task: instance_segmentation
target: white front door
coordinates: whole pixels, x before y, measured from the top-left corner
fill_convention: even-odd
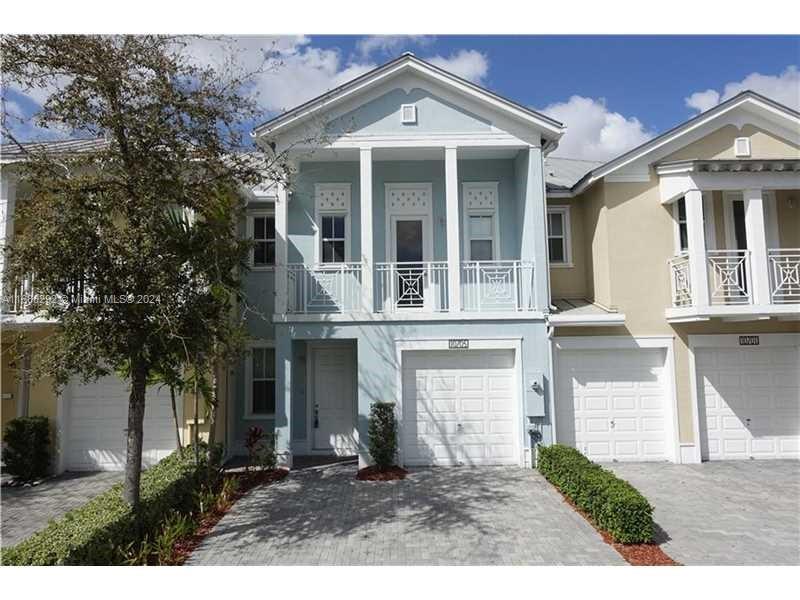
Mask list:
[[[748,459],[755,458],[800,458],[800,347],[786,347],[702,348],[696,351],[702,458],[712,460]]]
[[[590,459],[601,462],[624,461],[655,461],[670,460],[674,449],[668,435],[667,387],[664,373],[665,351],[660,349],[559,350],[557,357],[557,387],[555,401],[557,417],[557,441],[577,448]]]
[[[519,465],[519,415],[514,372],[514,351],[508,350],[454,351],[405,352],[403,359],[402,402],[402,436],[403,462],[407,465]]]
[[[353,348],[349,346],[312,346],[313,381],[312,432],[312,451],[327,452],[342,456],[354,455],[357,451],[357,444],[355,422],[355,412],[356,398],[354,382],[355,377],[354,370],[355,365]]]

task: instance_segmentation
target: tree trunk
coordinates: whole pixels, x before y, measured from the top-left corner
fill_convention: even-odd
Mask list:
[[[180,428],[178,417],[176,404],[175,387],[171,385],[170,386],[171,404],[174,423],[175,427],[176,443],[176,449],[180,450],[182,447]]]
[[[147,377],[147,370],[145,365],[137,359],[133,359],[131,366],[131,390],[129,399],[127,435],[127,447],[123,499],[133,508],[134,512],[138,511],[139,505],[141,468],[142,462],[143,438],[143,423],[145,411],[145,400]]]

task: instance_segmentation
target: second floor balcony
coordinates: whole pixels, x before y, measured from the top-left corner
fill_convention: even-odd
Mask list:
[[[372,313],[410,318],[420,314],[475,313],[504,315],[534,312],[541,309],[535,294],[533,263],[514,260],[503,261],[475,261],[461,262],[458,277],[458,295],[451,292],[451,273],[447,261],[413,262],[380,262],[369,271],[360,263],[347,263],[316,265],[290,264],[284,269],[276,269],[276,277],[287,277],[287,315],[329,315],[353,313]]]

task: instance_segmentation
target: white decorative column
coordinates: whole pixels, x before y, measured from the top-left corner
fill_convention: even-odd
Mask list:
[[[5,268],[5,249],[7,244],[13,236],[16,195],[16,179],[8,173],[5,172],[0,179],[0,282],[2,278]],[[8,167],[4,170],[8,171]]]
[[[709,307],[709,293],[708,274],[702,192],[696,189],[687,191],[684,198],[686,210],[690,275],[691,279],[691,289],[693,305],[697,307]]]
[[[770,292],[767,245],[763,196],[762,189],[748,189],[743,191],[743,196],[745,208],[745,224],[747,243],[750,254],[749,276],[752,292],[752,297],[754,305],[765,305],[770,303]]]
[[[550,301],[546,220],[546,198],[542,147],[534,145],[520,153],[520,161],[517,166],[523,175],[524,187],[521,191],[519,211],[520,257],[523,267],[521,275],[524,279],[523,294],[519,299],[521,308],[535,308],[547,313]],[[529,271],[531,264],[534,272]]]
[[[283,183],[277,183],[277,196],[275,204],[276,255],[275,260],[275,311],[278,315],[287,313],[288,290],[288,191]]]
[[[456,312],[461,311],[461,289],[460,285],[461,275],[460,228],[458,193],[457,147],[448,145],[445,149],[445,183],[447,247],[449,312]]]
[[[362,272],[361,277],[362,299],[363,309],[370,313],[374,311],[374,301],[373,297],[374,291],[373,277],[374,269],[373,219],[372,168],[372,148],[360,148],[360,184],[361,258]]]

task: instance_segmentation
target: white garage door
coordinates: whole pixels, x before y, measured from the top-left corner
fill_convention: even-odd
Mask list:
[[[591,459],[600,462],[623,461],[654,461],[671,460],[674,456],[674,444],[670,439],[668,399],[665,371],[665,351],[660,349],[560,350],[557,355],[557,388],[555,400],[557,419],[557,442],[574,446]]]
[[[68,404],[68,421],[66,457],[66,469],[79,471],[96,470],[124,470],[126,451],[127,410],[129,393],[127,383],[114,376],[106,376],[95,382],[85,384],[74,379],[66,391],[65,399]],[[151,466],[175,450],[176,442],[168,388],[159,389],[150,386],[147,391],[144,428],[143,466]]]
[[[696,368],[699,385],[698,394],[701,419],[701,446],[704,459],[717,460],[761,458],[800,458],[800,352],[797,347],[734,348],[697,349],[696,354]]]
[[[402,439],[403,458],[406,465],[519,465],[519,439],[520,433],[514,370],[514,351],[458,351],[443,352],[424,351],[403,353]]]

